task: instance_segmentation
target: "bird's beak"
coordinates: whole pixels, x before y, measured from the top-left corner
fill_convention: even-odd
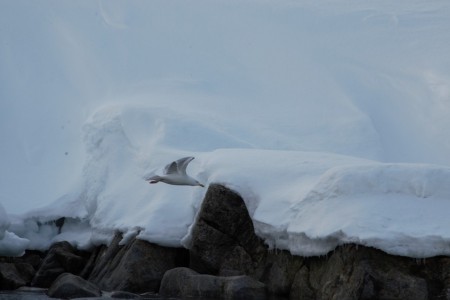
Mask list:
[[[199,186],[204,187],[205,187],[203,184],[199,183]]]

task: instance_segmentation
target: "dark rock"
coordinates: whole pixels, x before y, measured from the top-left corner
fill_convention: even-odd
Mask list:
[[[42,262],[43,261],[42,252],[33,250],[26,250],[24,255],[20,258],[20,261],[30,264],[35,270],[39,270],[38,269]]]
[[[261,240],[255,235],[253,224],[248,212],[244,201],[238,194],[223,186],[216,184],[209,185],[209,187],[202,205],[197,222],[193,230],[190,248],[190,267],[195,270],[201,273],[220,274],[227,274],[231,270],[245,274],[253,274],[257,277],[262,274],[262,263],[266,255],[266,248]]]
[[[120,257],[124,254],[118,255],[119,251],[125,247],[120,245],[119,244],[122,239],[122,234],[118,233],[114,237],[112,241],[109,246],[103,245],[99,247],[92,253],[85,267],[81,273],[83,278],[89,278],[90,281],[96,282],[100,281],[101,278],[105,276],[106,273],[111,271],[117,265],[120,260]]]
[[[225,299],[266,299],[266,290],[264,284],[248,276],[234,276],[232,277],[222,277],[224,282],[223,290]]]
[[[291,299],[428,299],[428,288],[426,279],[415,275],[411,270],[415,263],[412,259],[392,256],[375,249],[364,247],[357,247],[352,244],[337,248],[327,259],[313,258],[297,272],[291,292]]]
[[[290,295],[290,299],[315,299],[316,297],[316,292],[311,286],[309,280],[309,270],[307,266],[303,265],[299,270],[295,276],[293,283],[291,287]]]
[[[198,275],[198,273],[188,268],[175,268],[167,271],[164,275],[161,282],[161,286],[159,292],[162,296],[171,297],[180,297],[184,294],[188,294],[184,290],[184,284],[188,281],[190,277]]]
[[[279,251],[275,252],[271,251],[268,254],[264,262],[265,266],[265,270],[263,276],[259,279],[266,284],[267,289],[270,294],[289,296],[292,284],[297,273],[303,265],[304,259],[298,256],[294,256],[287,251]]]
[[[145,292],[140,294],[141,298],[146,299],[160,299],[161,297],[158,293],[152,292]]]
[[[30,284],[35,272],[34,268],[30,264],[24,263],[10,263],[0,262],[0,290],[13,290],[26,285]]]
[[[239,195],[224,186],[212,184],[208,190],[201,208],[197,222],[193,229],[190,253],[190,267],[199,272],[223,276],[238,275],[249,275],[265,283],[269,293],[274,294],[288,296],[296,274],[303,263],[303,258],[292,256],[288,251],[269,252],[261,239],[256,236],[253,225],[244,201]]]
[[[110,248],[104,245],[99,246],[93,249],[83,269],[80,273],[79,276],[83,278],[88,278],[93,272],[94,267],[100,262],[100,258],[101,256],[106,254],[106,249],[112,248],[115,244],[111,243],[111,244]],[[104,259],[101,261],[105,262],[108,260]],[[98,267],[97,272],[102,268]]]
[[[199,298],[211,298],[234,299],[265,299],[265,285],[248,276],[242,276],[222,277],[210,275],[200,274],[188,268],[176,268],[166,272],[161,283],[160,295],[164,297]]]
[[[132,293],[124,291],[113,291],[110,295],[111,298],[129,299],[136,299],[141,298],[141,296],[137,294]]]
[[[94,284],[89,282],[78,276],[68,273],[63,273],[56,279],[49,289],[47,293],[49,297],[56,298],[62,298],[66,299],[86,297],[99,297],[101,294],[101,290]]]
[[[66,220],[65,216],[60,218],[54,221],[54,223],[58,229],[58,234],[60,234],[63,226]]]
[[[437,281],[438,283],[442,283],[442,287],[441,285],[442,290],[440,294],[443,300],[444,299],[450,300],[450,257],[444,257],[439,260],[439,262],[440,272],[433,272],[436,273],[441,274],[441,276]]]
[[[28,293],[43,294],[47,292],[49,290],[45,288],[32,287],[28,286],[23,286],[19,288],[14,291],[22,293]]]
[[[117,235],[109,247],[104,249],[98,253],[95,259],[94,267],[90,273],[88,279],[106,291],[119,290],[138,293],[145,292],[158,292],[162,277],[167,270],[180,266],[187,265],[188,253],[186,249],[168,248],[149,243],[141,240],[135,239],[125,246],[119,245],[122,236]]]
[[[87,260],[84,256],[83,253],[77,250],[67,242],[60,242],[51,246],[41,265],[31,283],[32,286],[43,287],[49,287],[52,283],[60,274],[65,273],[79,274],[83,268]]]

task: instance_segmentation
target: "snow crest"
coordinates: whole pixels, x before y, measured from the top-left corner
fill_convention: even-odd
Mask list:
[[[152,108],[114,105],[102,108],[90,118],[84,127],[84,139],[86,146],[86,161],[83,173],[83,182],[77,185],[74,190],[47,208],[29,212],[24,219],[2,223],[3,232],[9,227],[28,241],[30,248],[44,249],[54,241],[67,240],[81,248],[109,242],[114,232],[118,230],[130,236],[167,246],[188,246],[192,227],[206,190],[199,187],[172,186],[164,184],[150,185],[143,179],[146,175],[161,172],[166,163],[186,155],[193,155],[197,158],[189,165],[188,173],[206,183],[220,183],[236,191],[243,197],[254,223],[256,234],[263,238],[270,248],[285,249],[299,255],[322,255],[344,243],[356,243],[379,248],[389,253],[417,257],[450,254],[450,221],[446,214],[450,208],[450,168],[424,164],[404,164],[382,163],[365,159],[322,152],[266,150],[251,148],[227,148],[205,151],[203,144],[194,144],[196,152],[180,150],[176,140],[185,134],[198,135],[211,132],[211,127],[200,119],[196,122],[178,122],[170,109],[156,111]],[[218,143],[239,143],[239,138],[214,132]],[[63,227],[59,229],[50,219],[66,217]],[[183,120],[184,116],[180,113],[176,118]]]

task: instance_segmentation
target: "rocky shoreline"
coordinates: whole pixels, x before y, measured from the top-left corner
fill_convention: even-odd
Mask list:
[[[286,251],[269,251],[262,241],[255,235],[252,222],[244,202],[240,196],[224,186],[214,184],[209,187],[193,231],[190,249],[167,248],[136,239],[131,240],[125,245],[121,245],[122,235],[118,232],[109,246],[100,246],[89,252],[77,250],[66,242],[56,243],[47,252],[27,251],[24,256],[18,258],[0,257],[0,290],[15,290],[22,287],[34,287],[45,288],[49,297],[64,298],[97,297],[106,294],[113,298],[147,298],[153,295],[181,298],[264,299],[270,297],[279,297],[289,299],[450,299],[450,257],[435,257],[422,260],[390,255],[376,249],[352,244],[339,247],[326,256],[306,258],[292,255]]]

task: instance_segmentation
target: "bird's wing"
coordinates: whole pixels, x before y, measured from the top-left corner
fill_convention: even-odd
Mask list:
[[[185,157],[176,161],[178,168],[178,172],[182,174],[186,174],[186,169],[188,165],[194,158],[195,157]]]
[[[177,165],[177,161],[173,161],[165,167],[164,174],[177,174],[179,173],[179,169]]]

